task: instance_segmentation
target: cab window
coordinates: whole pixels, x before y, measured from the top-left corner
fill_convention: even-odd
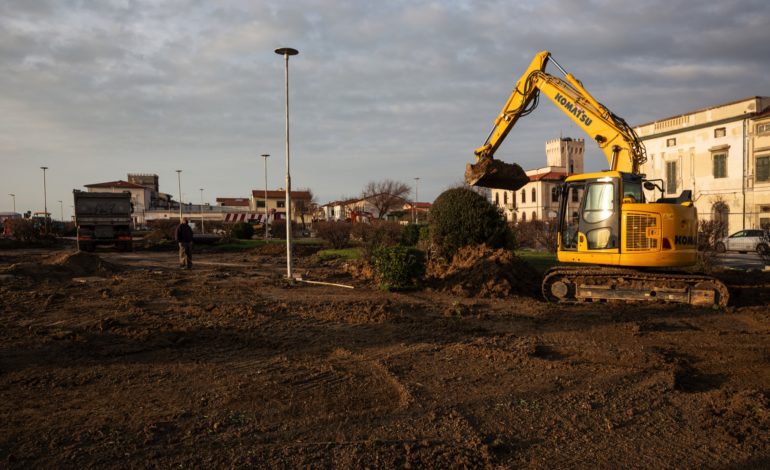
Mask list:
[[[588,186],[585,198],[585,205],[583,215],[584,221],[590,224],[601,222],[611,217],[614,211],[614,186],[612,182],[595,183]]]
[[[626,180],[623,184],[623,200],[631,199],[631,203],[640,203],[644,202],[643,197],[642,186],[640,182],[628,182]]]

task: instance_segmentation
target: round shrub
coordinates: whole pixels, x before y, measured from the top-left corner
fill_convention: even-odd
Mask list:
[[[352,224],[350,222],[338,221],[316,221],[313,225],[318,237],[328,242],[333,249],[341,249],[347,247],[350,241],[350,237]]]
[[[372,261],[376,275],[381,287],[387,289],[402,289],[414,287],[416,283],[425,273],[425,257],[423,252],[413,247],[397,246],[380,247],[372,254]]]
[[[417,224],[410,224],[403,227],[403,230],[401,236],[401,244],[405,246],[413,246],[417,245],[420,237],[421,225]]]
[[[431,239],[439,255],[448,259],[463,246],[485,244],[493,249],[502,248],[510,249],[514,248],[515,242],[513,234],[502,216],[493,205],[482,196],[466,188],[460,187],[447,190],[438,196],[431,209],[429,220],[430,233]]]
[[[239,222],[232,225],[231,233],[234,238],[243,239],[249,239],[253,236],[254,232],[252,225],[244,222]]]

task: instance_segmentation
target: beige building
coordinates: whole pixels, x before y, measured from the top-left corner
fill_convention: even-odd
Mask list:
[[[284,189],[274,190],[267,190],[267,198],[264,197],[266,193],[264,189],[252,190],[251,197],[249,203],[250,210],[257,214],[261,214],[259,218],[266,213],[268,214],[268,220],[277,219],[282,220],[286,220],[286,193]],[[310,222],[313,213],[312,200],[312,195],[310,191],[303,190],[301,191],[291,191],[292,217],[293,222],[300,223],[305,223]]]
[[[729,233],[744,229],[760,227],[764,223],[770,223],[770,141],[770,107],[770,97],[755,96],[640,125],[634,128],[646,147],[648,159],[641,170],[650,179],[660,179],[666,196],[676,196],[684,190],[692,190],[700,220],[723,220],[727,222]]]
[[[547,166],[541,168],[525,171],[531,180],[523,187],[516,191],[493,189],[491,193],[493,204],[501,209],[507,221],[512,222],[524,222],[534,220],[556,220],[558,215],[560,190],[563,180],[569,175],[583,172],[585,143],[583,139],[574,139],[567,137],[547,141],[545,147]],[[570,201],[572,212],[577,211],[577,202]]]

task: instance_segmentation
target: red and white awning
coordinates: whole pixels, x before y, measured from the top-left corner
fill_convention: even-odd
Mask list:
[[[240,222],[261,223],[262,218],[264,217],[264,214],[248,213],[226,213],[224,221],[233,223]]]

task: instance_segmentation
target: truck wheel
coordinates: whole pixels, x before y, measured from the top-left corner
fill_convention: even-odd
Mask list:
[[[717,252],[720,253],[724,253],[726,250],[724,243],[720,242],[718,242],[715,247]]]
[[[116,245],[118,251],[123,252],[131,252],[132,250],[132,242],[121,242]]]

